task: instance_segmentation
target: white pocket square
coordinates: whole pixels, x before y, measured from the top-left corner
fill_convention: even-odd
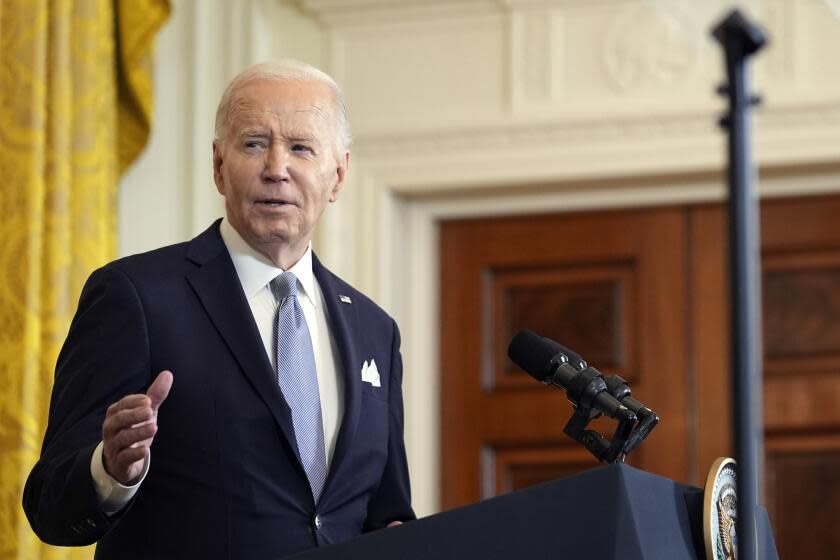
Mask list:
[[[373,387],[381,387],[380,376],[375,362],[372,358],[369,364],[366,360],[363,364],[361,371],[361,375],[362,381],[370,383]]]

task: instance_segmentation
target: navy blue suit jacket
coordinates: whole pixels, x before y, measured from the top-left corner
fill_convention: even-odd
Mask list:
[[[188,558],[219,559],[276,558],[310,547],[340,541],[397,520],[413,519],[403,438],[402,369],[399,332],[393,320],[374,303],[313,260],[314,272],[324,294],[331,328],[339,350],[345,386],[345,410],[330,469],[320,502],[315,505],[296,447],[290,411],[280,390],[217,223],[192,241],[117,260],[93,273],[83,290],[78,309],[58,362],[42,456],[27,480],[23,501],[32,528],[46,542],[59,545],[81,545],[98,542],[96,558]],[[106,407],[128,394],[144,392],[160,370],[172,370],[174,386],[160,410],[148,475],[129,505],[111,518],[100,511],[90,472],[90,457],[100,438]],[[381,388],[361,380],[362,364],[374,358],[381,378]],[[353,303],[341,302],[339,295],[348,296]]]

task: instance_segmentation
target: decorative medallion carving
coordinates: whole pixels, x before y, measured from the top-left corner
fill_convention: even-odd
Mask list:
[[[695,65],[698,55],[696,40],[697,33],[688,17],[674,7],[663,5],[655,10],[643,5],[621,9],[607,25],[603,51],[603,62],[610,84],[620,92],[639,88],[642,84],[672,87],[683,81]]]

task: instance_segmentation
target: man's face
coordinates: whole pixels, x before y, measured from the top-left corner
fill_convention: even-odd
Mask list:
[[[266,80],[248,82],[238,89],[232,100],[228,118],[227,132],[223,140],[214,142],[214,178],[218,190],[225,198],[226,215],[230,223],[249,244],[276,262],[279,256],[300,258],[311,238],[313,230],[327,203],[335,201],[343,185],[350,152],[338,154],[336,146],[336,133],[331,94],[327,86],[315,81],[282,82]],[[283,263],[289,267],[295,261]]]

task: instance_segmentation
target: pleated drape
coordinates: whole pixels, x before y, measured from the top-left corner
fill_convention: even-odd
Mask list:
[[[57,549],[42,544],[30,529],[21,506],[22,488],[29,471],[37,459],[46,423],[55,362],[70,323],[82,285],[91,271],[114,257],[116,242],[116,196],[119,177],[145,146],[151,125],[152,105],[151,55],[154,38],[170,11],[168,0],[1,0],[0,5],[0,559],[91,558],[93,549]]]

